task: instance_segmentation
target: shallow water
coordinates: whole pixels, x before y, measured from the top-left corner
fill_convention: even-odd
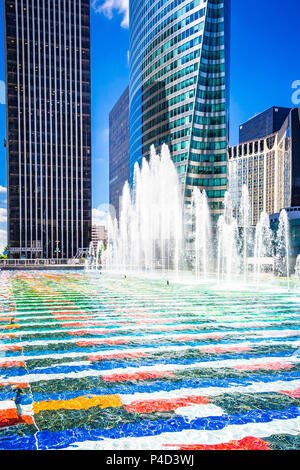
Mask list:
[[[300,295],[272,287],[264,292],[230,290],[228,286],[217,290],[215,285],[170,282],[169,287],[164,280],[112,277],[94,272],[0,272],[0,449],[219,449],[300,449]]]

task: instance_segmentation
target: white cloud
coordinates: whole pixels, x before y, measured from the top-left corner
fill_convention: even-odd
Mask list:
[[[2,254],[4,248],[7,244],[7,231],[3,229],[0,229],[0,253]]]
[[[97,209],[93,208],[95,209],[92,209],[92,221],[93,225],[98,225],[107,226],[107,213],[101,210]]]
[[[97,207],[98,208],[93,208],[92,211],[92,223],[96,225],[101,225],[106,227],[107,229],[108,223],[108,216],[110,212],[114,214],[115,212],[114,208],[108,204],[102,204]]]
[[[7,188],[4,187],[0,185],[0,193],[6,193],[7,192]]]
[[[7,209],[5,208],[0,208],[0,223],[6,223],[7,221]]]
[[[2,80],[0,80],[0,104],[5,104],[5,82]]]
[[[113,16],[114,10],[117,10],[118,14],[123,14],[123,19],[121,23],[121,27],[128,28],[129,26],[129,0],[106,0],[102,1],[96,0],[92,0],[91,4],[97,13],[102,13],[106,15],[111,20]]]

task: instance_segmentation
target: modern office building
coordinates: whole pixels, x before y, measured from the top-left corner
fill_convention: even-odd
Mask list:
[[[90,0],[67,1],[59,0],[48,1],[44,0],[4,0],[6,77],[8,204],[8,242],[11,257],[69,258],[76,255],[79,249],[87,248],[91,237],[91,125],[90,80]]]
[[[239,143],[260,139],[275,133],[279,131],[291,109],[292,108],[278,107],[271,107],[263,112],[254,116],[246,122],[240,125],[239,132]]]
[[[94,224],[92,226],[92,238],[91,240],[93,244],[95,250],[96,250],[98,242],[102,242],[104,245],[107,244],[108,234],[106,229],[105,226]]]
[[[248,187],[251,205],[250,210],[251,222],[254,226],[258,222],[261,212],[265,211],[268,215],[279,213],[281,209],[300,205],[300,108],[295,108],[290,110],[284,122],[278,131],[262,139],[240,143],[239,145],[229,148],[228,159],[229,189],[232,195],[234,208],[237,212],[241,201],[243,184]]]
[[[169,0],[130,0],[130,180],[132,185],[135,162],[141,163],[143,157],[148,157],[150,147],[153,143],[158,151],[164,142],[168,145],[180,176],[187,204],[191,202],[192,191],[194,187],[207,190],[210,205],[215,215],[221,214],[223,197],[227,186],[226,169],[228,133],[230,26],[230,0]]]
[[[109,201],[113,218],[115,216],[119,217],[119,205],[124,183],[129,180],[129,86],[127,88],[117,102],[111,111],[109,117]]]

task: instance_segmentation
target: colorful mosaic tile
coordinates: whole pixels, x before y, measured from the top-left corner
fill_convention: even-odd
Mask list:
[[[256,292],[221,290],[208,285],[166,284],[158,280],[109,277],[103,274],[68,271],[50,272],[7,272],[0,272],[0,449],[159,449],[168,450],[257,449],[261,450],[300,449],[300,294],[284,292]]]

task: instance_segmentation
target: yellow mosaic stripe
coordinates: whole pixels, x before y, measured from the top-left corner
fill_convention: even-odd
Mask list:
[[[119,395],[107,395],[99,396],[87,395],[68,400],[54,401],[45,401],[37,402],[33,404],[33,410],[35,414],[45,410],[74,409],[86,409],[97,406],[101,408],[115,407],[119,407],[124,406]]]

